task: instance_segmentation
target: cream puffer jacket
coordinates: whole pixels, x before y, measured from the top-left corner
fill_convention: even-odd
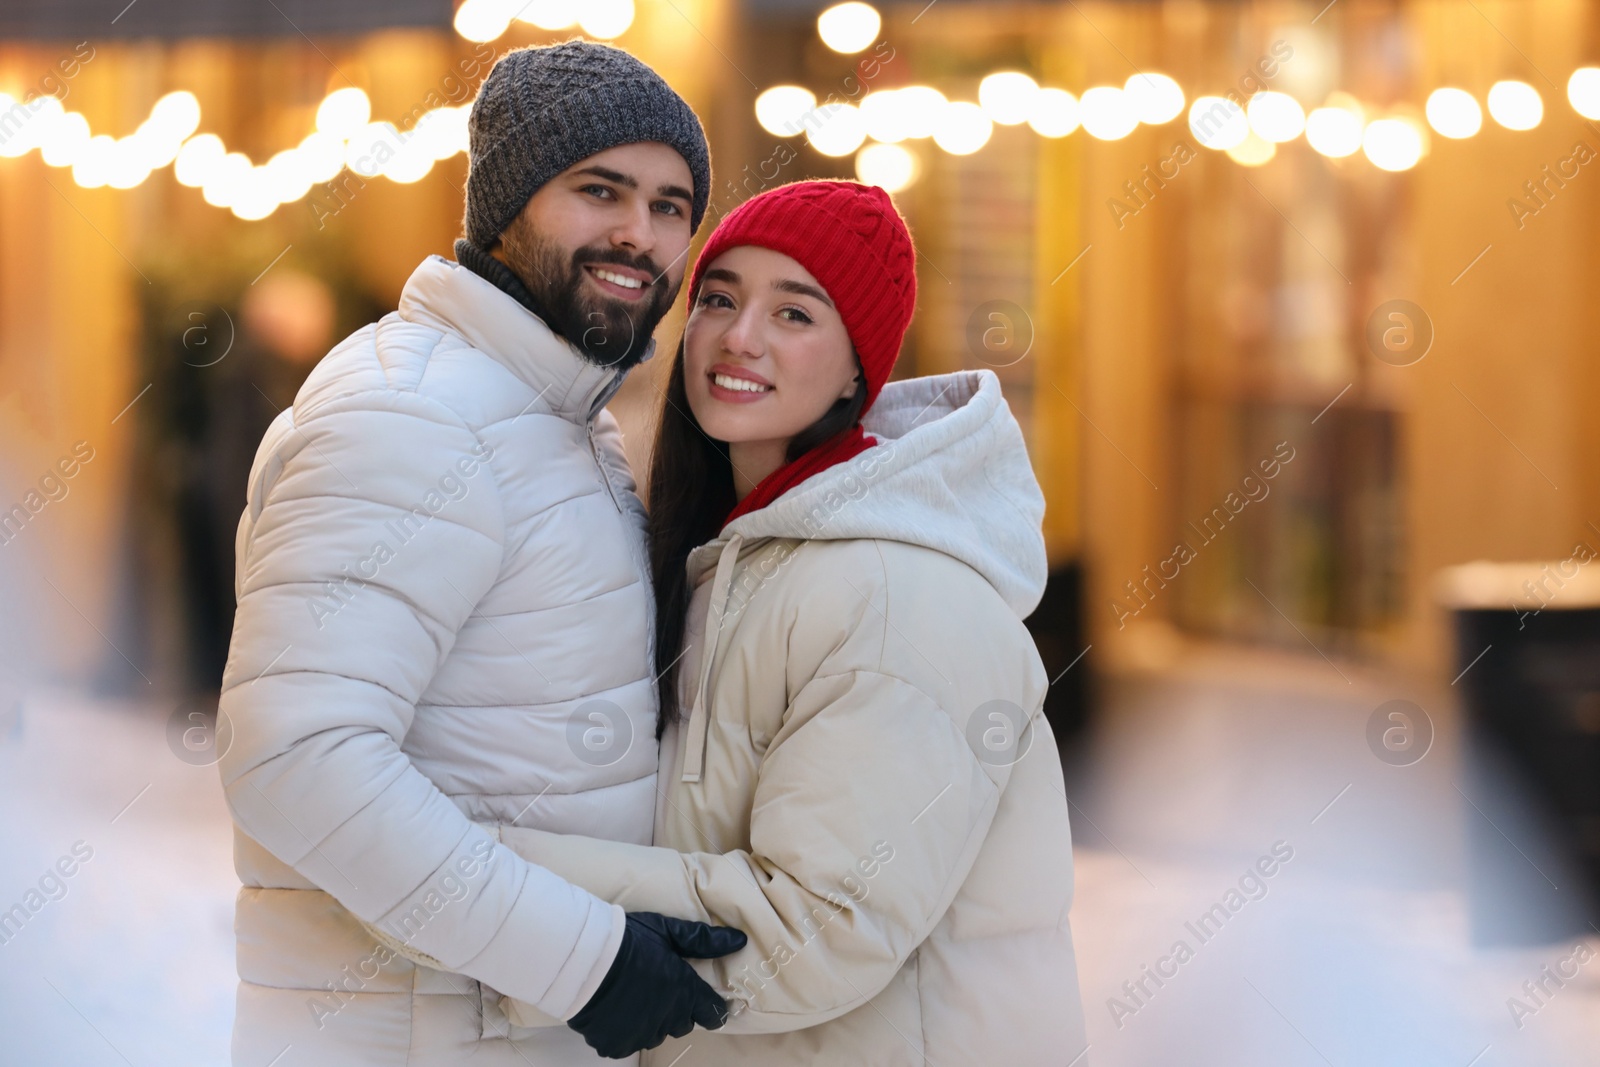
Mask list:
[[[664,735],[654,848],[502,826],[500,839],[525,856],[628,910],[648,910],[734,926],[751,935],[746,950],[696,968],[729,998],[733,1014],[723,1031],[694,1033],[643,1055],[648,1066],[783,1065],[1065,1067],[1087,1048],[1068,917],[1073,877],[1068,809],[1057,748],[1041,711],[1048,681],[1022,619],[1038,604],[1046,574],[1040,493],[1018,428],[992,372],[979,371],[889,383],[865,423],[880,443],[734,522],[687,561],[693,594],[679,691],[688,717]]]
[[[652,605],[641,508],[607,402],[623,376],[588,362],[511,297],[456,262],[431,256],[408,279],[397,311],[343,341],[320,364],[260,445],[238,534],[237,617],[220,706],[234,734],[219,769],[236,826],[238,1007],[234,1035],[235,1063],[391,1067],[602,1063],[563,1020],[585,1005],[614,959],[624,930],[622,910],[509,853],[480,824],[515,823],[645,844],[651,839],[656,764]],[[547,1025],[514,1029],[499,1008],[503,992],[539,1005]],[[418,966],[373,936],[359,920],[403,938],[439,967]],[[609,724],[614,750],[585,747],[597,714]]]

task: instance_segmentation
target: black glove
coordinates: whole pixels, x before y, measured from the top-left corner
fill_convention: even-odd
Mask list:
[[[684,960],[718,958],[744,948],[748,938],[742,931],[645,912],[629,912],[619,953],[590,1001],[566,1023],[603,1057],[619,1059],[661,1044],[668,1037],[685,1037],[697,1023],[706,1029],[718,1029],[727,1021],[727,1003]]]

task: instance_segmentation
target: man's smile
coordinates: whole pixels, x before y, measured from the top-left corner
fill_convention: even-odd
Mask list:
[[[640,300],[650,289],[653,279],[644,271],[612,264],[594,265],[584,265],[584,272],[602,292],[617,298],[630,301]]]

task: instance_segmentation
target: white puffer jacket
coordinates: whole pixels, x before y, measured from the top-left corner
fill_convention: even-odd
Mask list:
[[[1041,708],[1049,681],[1022,620],[1040,600],[1046,573],[1042,496],[995,374],[978,371],[888,383],[863,424],[881,443],[733,522],[686,562],[693,591],[678,691],[687,720],[666,730],[654,848],[510,826],[500,830],[505,845],[630,910],[650,910],[738,927],[751,938],[744,951],[696,967],[729,998],[734,1014],[723,1030],[669,1041],[643,1057],[648,1067],[976,1067],[1082,1067],[1086,1042],[1069,920],[1073,873],[1068,808],[1057,749]]]
[[[301,1065],[559,1065],[600,1062],[576,1033],[559,1023],[585,1005],[615,957],[623,931],[622,910],[511,854],[477,823],[505,823],[649,843],[657,762],[651,594],[640,506],[614,419],[602,409],[623,376],[588,362],[511,297],[456,262],[432,256],[408,280],[398,310],[347,338],[324,359],[260,445],[238,534],[237,616],[220,706],[234,735],[219,768],[236,828],[238,991],[235,1064],[263,1067],[291,1045],[290,1063]],[[443,968],[420,967],[377,943],[356,917],[403,937]],[[499,1007],[502,993],[531,1002],[548,1016],[543,1027],[511,1029]]]

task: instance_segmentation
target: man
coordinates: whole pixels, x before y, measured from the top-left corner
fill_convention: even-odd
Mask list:
[[[627,1054],[724,1019],[726,1004],[683,960],[742,948],[740,932],[622,910],[512,855],[483,824],[509,823],[649,843],[656,771],[652,606],[641,509],[613,418],[602,409],[631,367],[651,355],[653,330],[675,297],[711,185],[707,148],[695,113],[648,67],[613,47],[571,42],[507,53],[488,77],[471,112],[465,235],[454,262],[430,256],[407,281],[398,310],[336,345],[261,441],[238,534],[238,608],[220,708],[234,736],[219,766],[236,829],[239,994],[233,1053],[237,1065],[564,1065]],[[532,1002],[549,1017],[546,1027],[511,1027],[499,1005],[504,995]]]

